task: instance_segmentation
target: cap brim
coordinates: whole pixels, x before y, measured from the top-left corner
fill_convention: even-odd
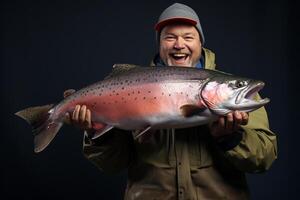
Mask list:
[[[181,23],[185,23],[190,24],[195,26],[197,23],[197,21],[187,18],[182,18],[182,17],[180,18],[171,18],[164,20],[160,22],[155,25],[155,29],[156,31],[160,31],[163,27],[169,24],[178,22]]]

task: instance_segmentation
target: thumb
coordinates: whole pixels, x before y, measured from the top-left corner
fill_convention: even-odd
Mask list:
[[[69,113],[66,113],[64,118],[63,121],[65,124],[69,124],[70,126],[71,122],[71,118]]]

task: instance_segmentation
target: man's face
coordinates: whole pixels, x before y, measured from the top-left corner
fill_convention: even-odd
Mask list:
[[[168,25],[163,28],[160,37],[160,51],[159,49],[160,56],[166,65],[171,66],[178,66],[195,67],[201,56],[201,46],[200,37],[198,32],[194,26],[190,25],[182,24],[177,25]]]

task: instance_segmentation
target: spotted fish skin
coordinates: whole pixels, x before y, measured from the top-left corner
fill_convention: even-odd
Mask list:
[[[181,128],[195,126],[207,123],[216,119],[218,114],[213,111],[216,101],[210,102],[209,98],[216,98],[212,95],[219,95],[212,93],[219,88],[213,86],[216,86],[238,80],[249,80],[242,78],[234,77],[228,74],[211,70],[182,67],[141,67],[137,66],[124,69],[124,64],[116,67],[112,74],[106,79],[79,90],[66,98],[56,105],[45,111],[44,106],[42,111],[37,111],[36,107],[26,109],[15,114],[23,118],[33,125],[35,132],[35,151],[40,152],[47,146],[54,137],[62,125],[65,114],[74,110],[76,105],[86,105],[91,110],[93,123],[97,128],[95,137],[100,136],[109,130],[114,127],[126,130],[144,130],[164,128]],[[35,115],[31,113],[33,108],[36,115],[43,116],[41,121],[30,119]],[[234,90],[228,86],[226,91],[229,93]],[[209,90],[204,88],[208,83],[210,85]]]
[[[168,122],[175,126],[182,126],[180,122],[184,119],[181,113],[180,106],[187,104],[194,104],[200,107],[206,106],[200,100],[200,88],[207,78],[201,72],[198,76],[184,68],[161,68],[157,69],[153,67],[148,68],[134,69],[112,78],[99,82],[81,90],[70,96],[59,104],[56,109],[58,114],[72,111],[77,104],[86,105],[92,112],[92,117],[93,121],[112,125],[112,126],[127,130],[142,129],[150,125],[161,128],[167,125]],[[199,73],[199,69],[194,71]],[[197,79],[200,75],[201,79]]]

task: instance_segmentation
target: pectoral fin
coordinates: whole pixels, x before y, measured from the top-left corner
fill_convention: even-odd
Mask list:
[[[117,76],[123,73],[135,68],[139,68],[139,66],[131,64],[114,64],[113,67],[113,69],[111,73],[106,77],[104,78],[106,79],[111,78],[115,76]]]
[[[180,108],[182,115],[186,117],[190,117],[194,115],[196,115],[206,110],[206,107],[200,107],[196,105],[188,104],[181,106]]]

